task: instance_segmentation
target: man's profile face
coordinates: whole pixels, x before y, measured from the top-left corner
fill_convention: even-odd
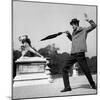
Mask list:
[[[79,25],[73,24],[72,25],[73,30],[76,30],[78,26]]]

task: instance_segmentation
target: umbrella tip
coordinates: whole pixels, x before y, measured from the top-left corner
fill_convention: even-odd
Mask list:
[[[42,39],[39,41],[44,41]]]

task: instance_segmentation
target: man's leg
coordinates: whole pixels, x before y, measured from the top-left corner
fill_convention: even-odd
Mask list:
[[[69,80],[69,76],[68,71],[71,67],[76,61],[76,60],[75,56],[71,56],[73,55],[69,56],[69,58],[67,59],[65,67],[63,69],[63,76],[64,88],[61,92],[71,91],[70,83]]]
[[[79,56],[78,54],[77,57],[78,55],[77,60],[82,70],[86,76],[89,82],[93,89],[96,89],[95,82],[94,82],[89,68],[85,57],[85,53],[82,54],[82,52]]]

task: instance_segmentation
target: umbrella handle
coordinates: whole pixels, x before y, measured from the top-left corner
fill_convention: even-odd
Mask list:
[[[69,34],[71,32],[67,31],[63,31],[65,32],[61,32],[64,33]]]

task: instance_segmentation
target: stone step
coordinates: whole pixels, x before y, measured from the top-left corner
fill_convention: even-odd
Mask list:
[[[44,73],[34,73],[32,74],[18,74],[14,79],[14,81],[22,81],[27,80],[25,81],[30,80],[36,80],[47,79],[48,77],[49,76]]]
[[[49,84],[51,83],[47,80],[49,79],[43,79],[39,80],[31,80],[25,81],[27,80],[21,81],[14,81],[13,87],[18,87],[29,86],[40,85]]]

